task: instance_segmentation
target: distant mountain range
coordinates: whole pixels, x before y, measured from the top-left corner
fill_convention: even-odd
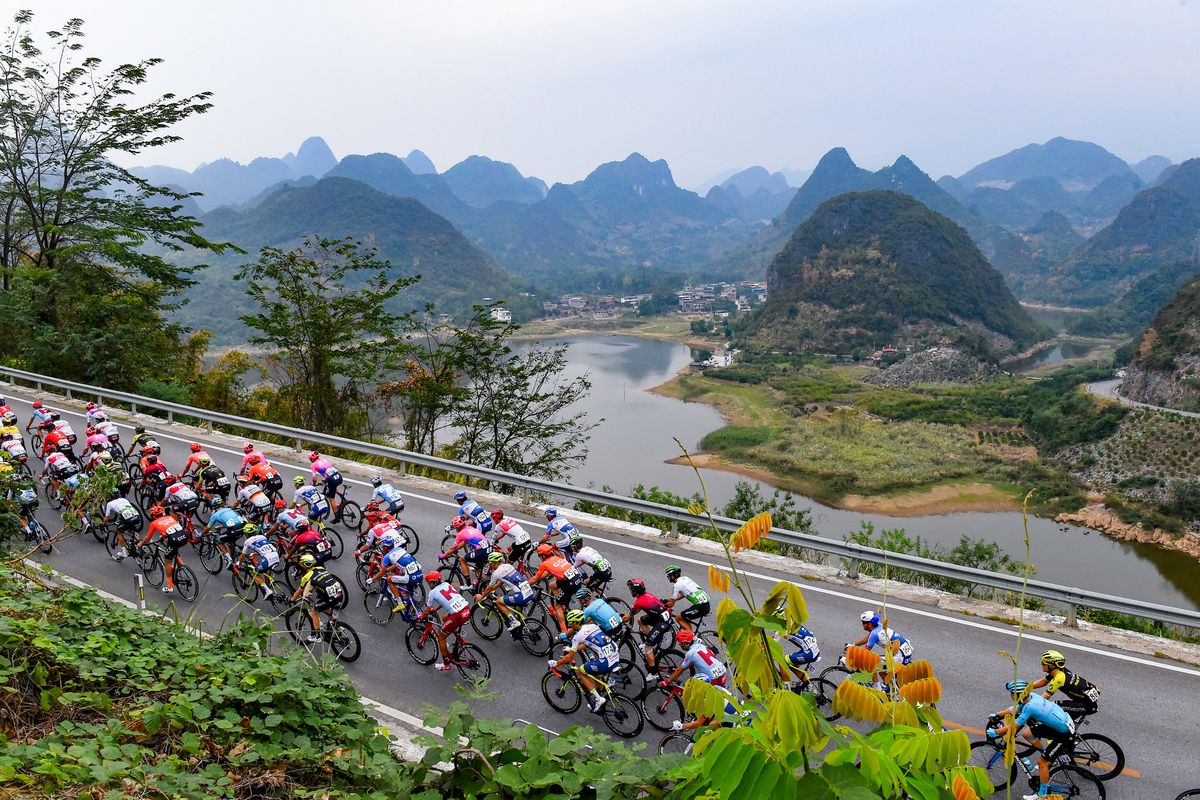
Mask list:
[[[982,255],[965,230],[912,197],[899,192],[874,190],[839,195],[820,204],[801,224],[771,264],[766,275],[770,290],[766,303],[747,321],[747,341],[756,348],[839,353],[875,349],[897,341],[923,346],[947,340],[990,357],[1018,351],[1038,340],[1044,332],[1022,309],[1000,275]]]

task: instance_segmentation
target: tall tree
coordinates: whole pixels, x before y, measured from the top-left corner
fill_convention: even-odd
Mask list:
[[[406,334],[415,328],[411,313],[395,314],[393,300],[407,287],[418,281],[418,276],[391,277],[392,264],[377,257],[376,251],[350,239],[334,240],[308,236],[299,247],[289,251],[264,247],[258,260],[241,268],[235,278],[245,283],[247,294],[261,306],[261,312],[240,318],[256,332],[249,341],[269,348],[263,366],[279,387],[280,408],[274,410],[295,425],[325,432],[353,435],[370,433],[372,402],[376,386],[388,370],[397,368],[407,346]]]

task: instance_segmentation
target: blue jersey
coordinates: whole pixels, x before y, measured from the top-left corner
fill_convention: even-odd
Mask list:
[[[603,631],[608,632],[620,626],[623,622],[622,617],[613,607],[602,598],[596,598],[583,611],[585,621],[591,620]]]
[[[486,533],[490,531],[493,525],[489,512],[480,504],[476,500],[467,499],[459,508],[459,515],[465,518],[475,520],[477,526],[481,532]]]
[[[870,634],[865,646],[870,649],[877,645],[885,644],[890,647],[893,643],[898,644],[896,654],[904,665],[910,663],[913,653],[913,648],[911,642],[891,629],[880,624],[875,627]]]
[[[1021,726],[1031,722],[1045,726],[1061,733],[1073,733],[1075,728],[1069,714],[1058,704],[1048,701],[1039,694],[1033,692],[1018,709],[1019,713],[1015,720],[1016,725]]]
[[[403,508],[404,501],[402,495],[395,487],[390,484],[382,484],[375,488],[372,494],[372,498],[377,498],[381,500],[386,504],[390,506],[400,504]]]
[[[329,508],[325,498],[321,490],[311,485],[303,486],[295,492],[294,497],[295,502],[308,505],[311,514],[318,515],[328,512]]]
[[[215,528],[224,527],[228,529],[241,528],[246,524],[244,518],[231,508],[222,508],[213,512],[208,523],[208,528]]]
[[[690,667],[694,669],[697,677],[701,677],[708,682],[722,678],[726,675],[726,669],[723,663],[717,659],[710,649],[704,642],[697,640],[688,650],[682,661],[682,666]]]
[[[409,576],[421,574],[421,566],[413,556],[402,547],[396,546],[384,555],[382,561],[383,565],[388,568],[395,567],[399,574]]]
[[[801,626],[797,631],[787,636],[788,641],[795,645],[807,661],[815,661],[820,655],[819,647],[813,634],[806,627]]]

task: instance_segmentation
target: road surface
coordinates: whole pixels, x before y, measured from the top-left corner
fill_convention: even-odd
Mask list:
[[[1167,407],[1163,407],[1135,401],[1123,395],[1118,391],[1122,383],[1121,379],[1112,379],[1085,385],[1085,390],[1095,396],[1113,400],[1127,406],[1146,409],[1200,419],[1200,413],[1180,410]]]

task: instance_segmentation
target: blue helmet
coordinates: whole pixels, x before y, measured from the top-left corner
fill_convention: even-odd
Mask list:
[[[549,518],[557,517],[558,511],[556,507],[548,507],[545,511],[545,517]]]
[[[880,621],[879,615],[874,611],[869,610],[862,613],[860,617],[861,622],[865,624],[868,623],[872,625],[878,625]]]
[[[465,502],[467,499],[467,495],[464,491],[460,491],[455,494],[453,498],[456,502],[461,503]]]
[[[1016,680],[1006,683],[1006,690],[1013,695],[1022,695],[1027,691],[1029,684],[1023,680]]]

